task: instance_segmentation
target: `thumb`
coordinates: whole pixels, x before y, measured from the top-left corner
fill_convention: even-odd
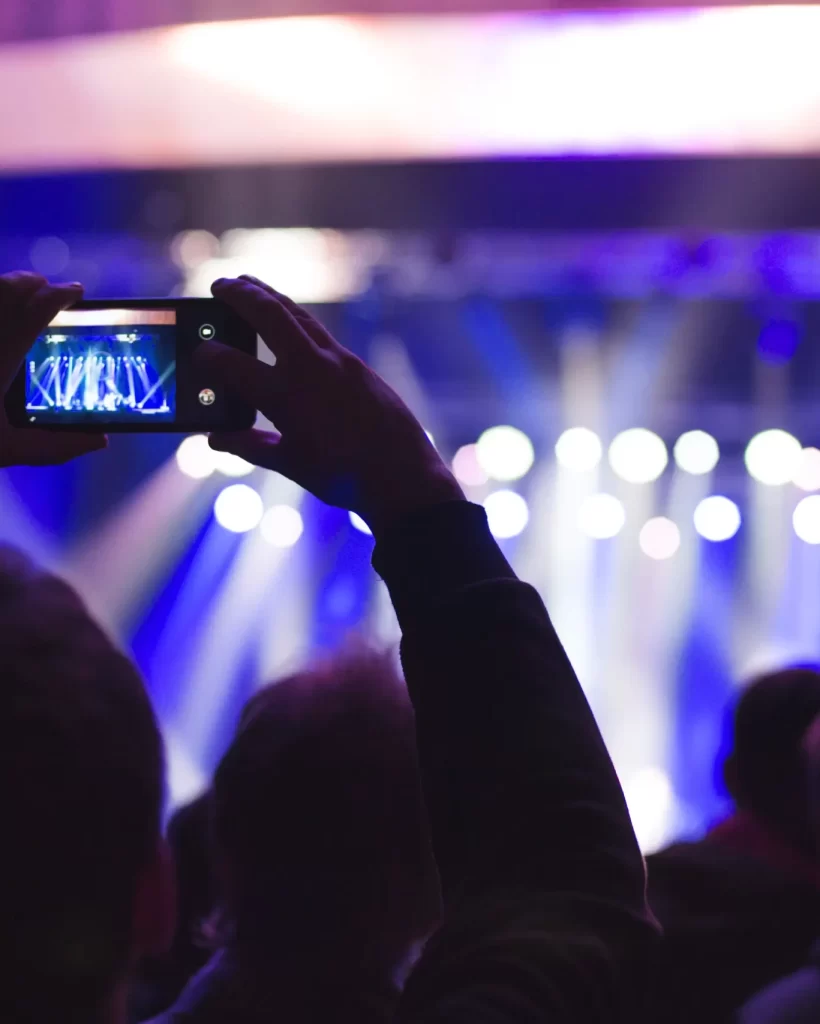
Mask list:
[[[216,451],[223,451],[237,456],[257,466],[288,475],[286,467],[286,453],[282,443],[282,435],[276,432],[251,429],[246,431],[236,432],[215,432],[209,435],[209,446]]]

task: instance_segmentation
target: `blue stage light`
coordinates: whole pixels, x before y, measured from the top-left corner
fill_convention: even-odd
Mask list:
[[[787,362],[794,356],[800,340],[800,329],[798,324],[792,320],[784,319],[774,319],[766,323],[761,330],[758,339],[758,354],[763,361],[776,365]]]

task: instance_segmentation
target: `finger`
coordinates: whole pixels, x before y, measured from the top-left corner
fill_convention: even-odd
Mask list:
[[[48,282],[44,277],[35,273],[23,271],[17,271],[0,276],[0,302],[23,303],[30,294],[32,294]]]
[[[249,354],[213,341],[204,341],[194,351],[195,364],[214,376],[214,380],[224,384],[226,388],[271,418],[268,411],[275,402],[276,397],[282,390],[282,371],[278,364],[274,367],[268,366]]]
[[[2,462],[7,465],[16,465],[39,466],[61,464],[81,456],[105,449],[108,444],[108,436],[100,434],[65,433],[31,429],[11,429],[4,433],[3,440]]]
[[[27,301],[16,315],[12,314],[0,333],[0,392],[4,393],[16,374],[24,358],[36,339],[61,310],[78,301],[83,295],[82,285],[76,284],[54,287],[44,283],[29,296]]]
[[[277,291],[270,285],[251,275],[241,275],[239,280],[245,280],[262,289],[279,301],[293,316],[302,326],[316,344],[324,348],[331,348],[338,347],[338,343],[322,324],[305,309],[287,296]]]
[[[43,332],[57,315],[68,306],[80,301],[83,297],[84,289],[82,284],[78,282],[55,285],[45,284],[30,295],[22,313],[23,326],[33,333],[33,339]]]
[[[278,359],[293,360],[309,354],[314,347],[314,342],[299,322],[275,295],[256,284],[244,279],[221,279],[212,285],[212,295],[230,306],[252,326]]]
[[[246,461],[263,468],[289,475],[287,471],[287,449],[279,433],[254,429],[238,432],[214,432],[209,437],[210,446],[216,451],[225,451],[238,456]]]

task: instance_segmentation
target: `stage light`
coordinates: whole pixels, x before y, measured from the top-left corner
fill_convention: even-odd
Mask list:
[[[765,324],[761,330],[758,339],[758,352],[761,359],[774,365],[779,365],[789,361],[794,355],[800,340],[800,327],[794,320],[775,319]]]
[[[170,248],[172,258],[175,264],[186,271],[197,267],[206,260],[216,257],[219,252],[219,240],[210,232],[203,230],[190,230],[179,233],[172,241]]]
[[[30,250],[29,256],[31,264],[35,271],[47,277],[63,273],[69,263],[71,254],[69,247],[63,239],[55,236],[48,236],[37,239],[33,244]]]
[[[593,431],[584,427],[573,427],[563,432],[558,439],[555,446],[555,452],[558,462],[567,469],[576,472],[586,472],[592,470],[600,461],[602,454],[602,446],[598,435]]]
[[[820,490],[820,450],[813,447],[803,448],[797,468],[792,478],[793,483],[802,490],[809,491]]]
[[[519,535],[527,525],[529,518],[529,509],[526,501],[521,495],[509,490],[500,490],[494,492],[487,497],[483,503],[486,512],[491,533],[498,539],[508,539]]]
[[[276,505],[266,511],[260,523],[260,530],[264,539],[274,547],[285,548],[292,547],[299,539],[303,532],[303,521],[300,512],[291,506],[287,505]]]
[[[741,514],[736,504],[728,498],[718,495],[714,495],[703,499],[695,508],[694,517],[695,528],[699,535],[708,541],[719,542],[727,540],[736,534],[741,524]]]
[[[751,439],[746,449],[744,459],[749,474],[760,483],[771,486],[782,485],[792,480],[800,464],[802,453],[802,447],[796,438],[784,430],[774,429],[761,432]]]
[[[520,479],[530,470],[534,461],[534,452],[532,443],[527,435],[517,428],[510,426],[496,426],[483,432],[476,445],[478,462],[491,479],[506,482]]]
[[[217,521],[226,530],[237,533],[247,532],[255,528],[261,521],[264,509],[262,499],[257,491],[245,484],[234,484],[223,489],[218,495],[214,504],[214,514]]]
[[[182,473],[193,479],[204,479],[212,475],[216,468],[216,459],[217,453],[209,447],[208,438],[204,435],[192,435],[184,439],[180,444],[176,453],[176,459],[178,467]]]
[[[680,532],[676,524],[666,517],[656,517],[647,521],[642,528],[639,537],[639,543],[642,550],[647,556],[656,560],[664,560],[673,556],[680,547]]]
[[[820,544],[820,495],[815,494],[803,498],[797,505],[793,514],[793,524],[795,532],[800,539],[809,544],[814,545]]]
[[[667,774],[660,767],[648,766],[639,771],[628,780],[624,786],[624,793],[635,833],[642,851],[646,854],[654,852],[668,841],[670,828],[674,826],[673,820],[676,804],[673,787]]]
[[[223,451],[214,452],[215,458],[215,467],[217,471],[226,476],[234,478],[238,478],[246,476],[253,472],[256,467],[252,464],[241,458],[231,453]]]
[[[711,472],[718,463],[720,454],[717,441],[709,434],[700,430],[693,430],[680,435],[674,447],[674,456],[677,466],[685,472],[695,475],[701,475]]]
[[[653,482],[663,473],[668,461],[667,449],[662,439],[653,432],[643,428],[631,428],[620,433],[614,438],[609,448],[609,462],[616,474],[627,482],[638,484]]]
[[[354,528],[360,532],[366,535],[372,536],[372,531],[364,519],[356,513],[351,511],[349,514],[349,521]]]
[[[595,539],[608,539],[617,535],[624,526],[626,516],[623,504],[614,496],[604,493],[598,493],[587,497],[580,506],[578,516],[578,523],[581,530],[589,536]]]
[[[453,459],[453,471],[458,481],[466,486],[478,487],[487,484],[489,477],[479,462],[477,454],[477,447],[474,443],[459,447]]]

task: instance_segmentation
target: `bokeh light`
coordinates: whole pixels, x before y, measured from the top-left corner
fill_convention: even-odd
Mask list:
[[[809,544],[815,545],[820,544],[820,495],[809,495],[801,500],[796,507],[793,514],[793,524],[795,532],[800,539]]]
[[[494,492],[487,497],[483,503],[487,514],[489,526],[493,536],[499,539],[507,539],[519,535],[527,525],[529,518],[529,509],[526,501],[521,495],[509,490],[500,490]]]
[[[738,506],[726,496],[712,495],[699,502],[695,509],[694,516],[694,525],[698,534],[708,541],[718,542],[728,540],[736,534],[741,524],[741,516]]]
[[[179,233],[172,241],[170,249],[172,259],[179,267],[187,270],[194,269],[207,260],[216,257],[219,252],[220,244],[218,239],[210,232],[203,230],[190,230]]]
[[[677,466],[685,472],[695,475],[701,475],[711,472],[719,461],[720,453],[717,441],[709,434],[700,430],[692,430],[681,435],[675,444],[673,453]]]
[[[663,440],[656,434],[644,428],[631,428],[616,435],[609,448],[609,458],[610,464],[617,475],[627,482],[638,484],[648,483],[657,479],[663,472],[668,462],[668,453]]]
[[[598,435],[593,431],[585,427],[572,427],[563,432],[558,439],[555,446],[555,452],[558,462],[565,468],[574,472],[586,472],[592,470],[600,462],[602,455],[602,446]]]
[[[792,480],[801,462],[802,448],[799,441],[792,435],[782,429],[771,429],[759,433],[753,437],[747,446],[744,458],[748,472],[756,481],[769,486],[780,486]]]
[[[298,541],[302,534],[304,529],[302,517],[298,510],[288,505],[276,505],[266,511],[260,523],[260,531],[264,539],[274,547],[283,548],[290,548]]]
[[[534,448],[529,438],[523,431],[511,426],[496,426],[483,432],[477,443],[477,457],[480,465],[491,479],[506,482],[520,479],[530,470],[534,461]]]
[[[177,465],[181,472],[192,479],[204,479],[212,475],[216,468],[216,458],[217,454],[209,445],[207,435],[192,435],[187,437],[182,441],[177,449],[176,456]]]
[[[46,236],[38,239],[34,242],[30,250],[29,256],[31,264],[34,270],[47,277],[62,274],[69,265],[71,254],[68,244],[62,238],[55,236]]]
[[[663,560],[671,557],[679,550],[681,538],[679,529],[676,524],[666,517],[654,517],[646,522],[640,531],[639,542],[642,551],[649,557],[656,560]]]
[[[794,474],[792,480],[796,486],[805,491],[811,491],[820,490],[820,450],[814,447],[807,447],[802,450],[801,456]]]
[[[237,478],[246,476],[253,472],[256,467],[252,464],[241,458],[231,453],[223,451],[214,452],[215,458],[215,467],[217,471],[226,476]]]
[[[589,496],[583,501],[579,509],[578,522],[580,529],[589,536],[595,539],[608,539],[617,535],[623,527],[626,517],[624,506],[616,497],[605,493],[599,493]]]
[[[214,505],[214,515],[217,521],[224,529],[236,533],[243,533],[254,529],[262,520],[264,509],[262,499],[258,492],[246,484],[233,484],[223,489],[216,498]]]
[[[476,444],[467,444],[458,449],[454,456],[452,466],[454,474],[459,482],[466,486],[478,487],[487,483],[489,479],[487,474],[478,461],[477,448]]]
[[[372,531],[364,519],[356,513],[351,511],[349,514],[349,521],[356,530],[368,536],[372,536]]]

